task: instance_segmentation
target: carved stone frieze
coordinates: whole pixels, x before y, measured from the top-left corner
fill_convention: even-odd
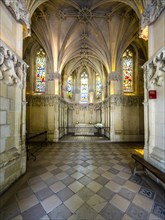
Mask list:
[[[116,106],[142,106],[143,100],[144,102],[144,97],[142,96],[115,96],[111,97],[111,103],[112,103]]]
[[[39,106],[37,107],[44,106],[54,106],[58,104],[61,105],[59,104],[63,105],[67,105],[65,101],[63,101],[63,99],[57,96],[53,95],[27,95],[27,105],[30,106]]]
[[[141,18],[141,31],[142,33],[146,26],[147,26],[154,22],[159,17],[161,13],[165,8],[165,1],[163,0],[147,0],[145,1],[145,5]]]
[[[74,111],[79,110],[91,110],[89,111],[97,110],[101,109],[101,104],[100,103],[94,104],[90,104],[86,103],[88,104],[84,104],[74,103],[76,104],[72,103],[67,103],[68,105],[68,109],[71,110],[76,110]]]
[[[9,85],[13,85],[15,84],[19,87],[21,88],[25,86],[26,82],[26,78],[27,64],[22,60],[13,52],[7,46],[7,45],[0,40],[0,80],[2,80],[5,84]]]
[[[16,19],[18,21],[22,23],[26,26],[26,30],[24,30],[24,37],[30,36],[31,34],[30,28],[31,24],[30,16],[26,6],[26,4],[24,0],[2,0],[6,6],[10,11]]]
[[[149,89],[152,85],[161,86],[162,86],[165,78],[165,47],[164,47],[152,58],[143,65],[144,73],[144,83],[145,89]]]

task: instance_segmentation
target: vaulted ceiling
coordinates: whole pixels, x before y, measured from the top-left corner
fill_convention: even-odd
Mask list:
[[[83,66],[87,66],[99,73],[104,68],[108,74],[109,73],[116,70],[120,61],[121,55],[126,48],[132,43],[135,43],[141,47],[145,48],[145,42],[138,37],[139,31],[139,19],[143,9],[144,4],[142,0],[64,0],[26,0],[27,2],[28,9],[32,18],[32,37],[25,40],[24,47],[24,53],[29,48],[37,41],[44,49],[48,56],[49,61],[51,64],[51,71],[57,72],[61,73],[64,67],[67,67],[68,72],[71,73],[76,69]]]

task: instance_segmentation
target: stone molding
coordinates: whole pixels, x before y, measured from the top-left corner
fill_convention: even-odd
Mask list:
[[[31,34],[30,25],[31,27],[31,21],[29,13],[27,9],[26,4],[24,0],[2,0],[8,9],[10,11],[17,21],[25,25],[26,26],[26,30],[24,32],[24,37],[30,36]]]
[[[98,104],[87,104],[89,103],[85,104],[81,104],[77,103],[73,104],[74,103],[68,103],[68,109],[71,110],[97,110],[101,109],[101,104],[100,103]]]
[[[153,85],[158,86],[162,86],[164,81],[165,75],[165,47],[163,47],[158,53],[144,64],[142,68],[144,69],[144,86],[147,90]]]
[[[114,104],[116,106],[142,106],[143,100],[144,102],[144,97],[142,96],[115,96],[111,97],[111,104]]]
[[[145,27],[151,24],[156,21],[156,19],[160,16],[161,12],[165,9],[165,1],[163,0],[146,0],[145,6],[141,17],[141,33],[145,28]]]
[[[27,95],[26,99],[28,107],[29,106],[39,106],[37,107],[45,106],[53,106],[57,104],[67,105],[66,104],[66,103],[63,99],[58,96],[54,95]]]
[[[26,73],[28,65],[11,50],[5,43],[0,40],[0,80],[6,84],[10,86],[16,84],[18,87],[23,88],[26,84]]]
[[[92,110],[100,110],[102,106],[103,107],[110,107],[110,104],[112,104],[116,106],[141,106],[143,102],[144,98],[143,96],[115,96],[111,97],[102,103],[91,104],[85,103],[86,104],[73,103],[69,103],[63,100],[61,97],[53,95],[27,95],[27,105],[30,106],[39,106],[37,107],[44,106],[53,106],[56,104],[61,104],[66,106],[71,110],[85,110],[83,109]]]

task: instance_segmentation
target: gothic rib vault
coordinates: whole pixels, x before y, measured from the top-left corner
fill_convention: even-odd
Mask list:
[[[30,37],[25,40],[24,54],[28,53],[28,48],[31,48],[33,44],[36,44],[36,40],[43,47],[47,54],[51,65],[49,72],[53,73],[57,72],[61,74],[65,66],[69,75],[71,73],[78,68],[80,72],[83,67],[91,68],[100,74],[103,68],[107,74],[119,71],[118,68],[123,51],[132,43],[143,50],[146,57],[146,43],[139,38],[139,26],[140,22],[139,20],[142,9],[142,2],[140,5],[140,1],[84,1],[41,1],[40,7],[38,2],[37,8],[33,14],[32,12],[35,7],[34,1],[29,2],[28,6],[31,11],[30,11],[32,23],[32,33],[33,41]]]

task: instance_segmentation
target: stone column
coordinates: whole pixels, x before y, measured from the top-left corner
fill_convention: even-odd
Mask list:
[[[67,124],[68,116],[67,118],[68,114],[68,108],[66,104],[65,103],[64,110],[64,124],[65,134],[67,134]]]
[[[54,121],[55,119],[54,123],[55,121],[54,126],[54,135],[53,140],[54,142],[58,142],[59,138],[59,101],[57,96],[55,100],[54,111]]]
[[[91,105],[94,101],[94,89],[90,89],[89,92],[89,102]]]
[[[114,140],[115,130],[115,114],[114,110],[115,112],[114,98],[111,98],[110,105],[111,112],[110,113],[110,138],[112,142]]]
[[[165,57],[165,47],[164,47],[156,53],[150,60],[145,63],[143,67],[144,69],[144,88],[145,94],[144,92],[145,97],[144,102],[145,112],[144,110],[145,126],[145,159],[156,165],[160,169],[165,172],[165,135],[163,131],[165,130],[165,121],[164,117],[165,111],[165,61],[164,63]],[[157,97],[154,99],[149,98],[149,92],[152,92],[154,89],[157,93]]]

